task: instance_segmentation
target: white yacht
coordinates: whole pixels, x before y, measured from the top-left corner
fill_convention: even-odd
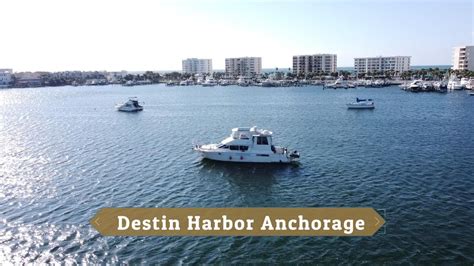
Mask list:
[[[211,160],[231,162],[256,163],[289,163],[297,161],[301,155],[296,151],[290,151],[286,148],[272,145],[272,132],[267,130],[258,129],[255,127],[243,127],[233,128],[231,135],[217,144],[195,145],[194,150],[200,153],[203,157]]]
[[[222,79],[221,81],[220,79],[219,85],[224,86],[232,85],[232,82],[230,80],[226,79]]]
[[[447,87],[447,83],[443,81],[437,81],[433,83],[434,88],[437,89],[446,89]]]
[[[279,84],[274,80],[270,79],[267,79],[263,81],[262,80],[261,85],[263,87],[275,87]]]
[[[118,111],[127,112],[134,112],[141,111],[143,110],[143,106],[139,103],[137,98],[135,97],[131,97],[127,102],[117,105],[116,108]]]
[[[212,87],[217,85],[217,83],[215,79],[211,77],[208,77],[202,84],[203,87]]]
[[[203,77],[199,75],[198,77],[197,75],[197,79],[196,84],[199,85],[203,85],[201,84],[205,82],[204,81]]]
[[[417,91],[422,89],[423,87],[423,80],[414,80],[408,85],[408,89],[412,91]]]
[[[470,78],[465,86],[466,89],[469,90],[474,90],[474,78]]]
[[[328,88],[335,88],[333,89],[340,88],[347,88],[347,84],[342,78],[338,78],[337,80],[333,82],[329,82],[325,84],[325,87]]]
[[[180,81],[179,85],[182,86],[187,86],[194,85],[194,82],[192,78],[189,78],[189,79],[181,81]]]
[[[462,90],[462,87],[460,81],[456,80],[451,80],[449,81],[447,86],[448,90]]]
[[[252,83],[251,79],[249,77],[241,76],[240,76],[236,83],[238,86],[247,87]]]
[[[459,80],[456,76],[452,75],[451,76],[449,79],[448,84],[447,86],[448,90],[462,90],[463,88],[462,83],[461,85],[461,80]]]
[[[371,99],[364,99],[356,98],[356,102],[348,103],[347,105],[348,109],[373,109],[375,108],[374,101]]]

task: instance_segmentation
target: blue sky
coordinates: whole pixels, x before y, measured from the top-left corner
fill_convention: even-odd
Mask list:
[[[215,69],[223,69],[225,57],[248,56],[261,56],[264,68],[291,67],[291,56],[297,54],[334,53],[338,54],[338,66],[352,66],[354,57],[389,55],[412,55],[412,65],[451,64],[452,47],[473,44],[473,2],[464,0],[444,1],[274,1],[267,0],[221,1],[184,1],[120,0],[112,1],[74,0],[70,1],[50,0],[39,1],[19,0],[8,0],[2,3],[7,11],[0,19],[1,25],[8,25],[4,36],[12,36],[0,43],[0,68],[9,67],[15,70],[167,70],[180,69],[182,59],[189,57],[212,58]]]

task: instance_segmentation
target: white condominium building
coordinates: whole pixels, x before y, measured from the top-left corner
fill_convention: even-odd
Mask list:
[[[463,46],[459,47],[455,47],[454,50],[453,61],[453,65],[452,69],[455,70],[465,70],[474,71],[474,46]]]
[[[243,57],[239,58],[225,58],[225,72],[230,75],[237,76],[247,76],[258,75],[262,73],[262,61],[261,57]]]
[[[301,55],[293,56],[293,74],[302,74],[320,72],[325,72],[327,73],[332,72],[336,72],[337,66],[337,54],[316,54],[312,55]]]
[[[354,58],[354,68],[356,73],[382,72],[385,71],[393,71],[399,73],[410,70],[410,64],[411,56],[396,56],[384,57],[380,56],[378,57]]]
[[[0,87],[5,87],[9,85],[12,81],[12,73],[13,73],[12,69],[0,69]]]
[[[212,73],[212,59],[207,59],[187,58],[189,59],[182,60],[182,69],[183,73],[198,74]]]

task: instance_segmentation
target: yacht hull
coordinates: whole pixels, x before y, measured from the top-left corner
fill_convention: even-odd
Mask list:
[[[261,154],[245,152],[224,152],[204,151],[199,149],[195,149],[200,153],[202,157],[210,160],[227,162],[244,163],[289,163],[296,162],[296,159],[289,158],[283,154]]]
[[[121,107],[117,107],[117,111],[126,112],[136,112],[143,111],[143,108],[133,108]]]

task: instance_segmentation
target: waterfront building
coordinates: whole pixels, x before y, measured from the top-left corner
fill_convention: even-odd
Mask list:
[[[465,70],[474,71],[474,46],[461,46],[459,47],[455,47],[453,53],[453,65],[452,69],[455,70]]]
[[[0,88],[3,87],[7,87],[11,84],[12,80],[12,76],[13,72],[12,69],[0,69]]]
[[[299,74],[303,74],[320,72],[324,72],[328,73],[332,72],[336,72],[337,66],[337,54],[315,54],[313,55],[301,55],[293,56],[293,73],[298,75]]]
[[[394,56],[384,57],[380,56],[377,57],[354,58],[354,69],[357,74],[375,72],[393,71],[396,73],[401,73],[410,70],[410,64],[411,56]]]
[[[203,74],[212,73],[212,59],[205,59],[191,58],[187,58],[189,59],[182,60],[182,71],[183,73],[196,74]]]
[[[18,87],[38,87],[42,86],[43,82],[43,80],[42,76],[48,75],[48,72],[21,72],[15,74],[15,86]]]
[[[242,57],[238,58],[225,58],[225,71],[227,75],[238,76],[247,76],[260,75],[262,72],[262,61],[261,57]]]

